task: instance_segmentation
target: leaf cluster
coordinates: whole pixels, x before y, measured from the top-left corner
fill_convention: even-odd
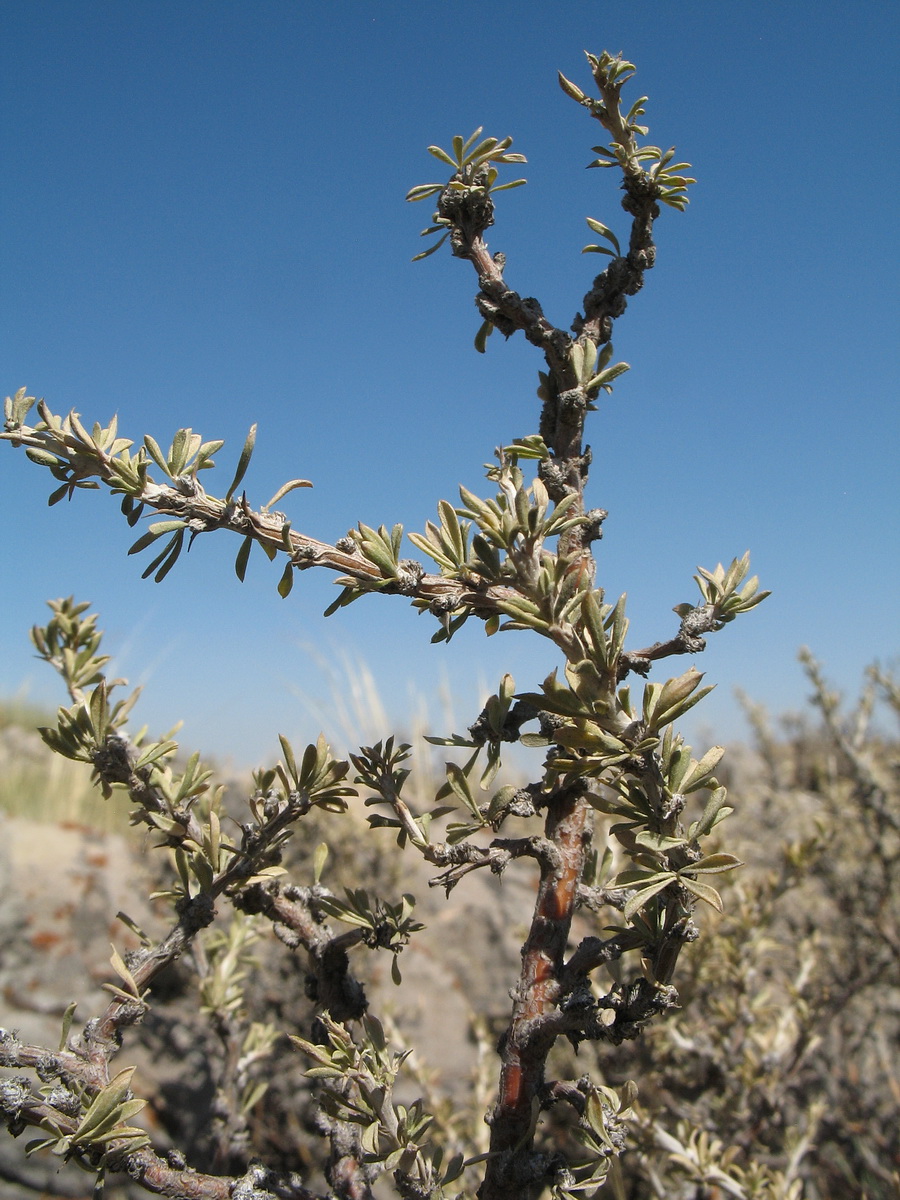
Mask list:
[[[637,1086],[631,1080],[619,1091],[613,1088],[586,1083],[582,1085],[585,1095],[581,1117],[574,1130],[576,1139],[588,1152],[590,1158],[585,1163],[561,1169],[554,1181],[552,1192],[554,1200],[577,1200],[587,1192],[594,1192],[606,1182],[612,1163],[625,1147],[626,1123],[634,1117],[632,1106],[637,1095]]]
[[[465,141],[460,134],[453,138],[451,154],[437,145],[428,147],[428,152],[439,161],[453,168],[454,173],[449,182],[418,185],[407,192],[406,201],[415,202],[438,195],[443,199],[454,201],[454,210],[474,201],[487,206],[492,194],[524,185],[527,181],[523,178],[497,185],[499,166],[527,162],[525,156],[509,151],[513,138],[498,139],[491,137],[479,141],[484,127],[479,127]],[[448,238],[453,221],[439,207],[433,218],[433,224],[421,232],[421,236],[442,235],[428,249],[414,257],[413,262],[423,259],[434,253]]]
[[[738,615],[751,610],[764,600],[771,593],[759,590],[759,581],[757,575],[747,579],[749,568],[749,553],[732,562],[726,570],[720,562],[712,572],[698,567],[698,575],[694,576],[700,590],[704,603],[714,609],[716,622],[727,623],[731,621]],[[683,618],[688,617],[693,607],[685,604],[676,607],[673,611]]]
[[[130,1067],[122,1070],[86,1104],[83,1114],[77,1123],[65,1119],[59,1120],[49,1105],[44,1117],[49,1136],[30,1141],[26,1146],[26,1153],[30,1155],[45,1149],[64,1160],[86,1151],[93,1155],[102,1154],[110,1149],[133,1151],[150,1144],[150,1140],[145,1130],[127,1123],[147,1105],[145,1100],[134,1097],[129,1084],[136,1068]],[[72,1095],[73,1106],[81,1107],[86,1099],[75,1091]]]
[[[638,142],[638,138],[646,137],[649,131],[639,120],[645,116],[648,97],[643,96],[634,101],[626,113],[621,112],[619,102],[622,88],[635,74],[635,66],[621,57],[604,53],[599,56],[587,53],[587,60],[600,94],[600,99],[588,96],[575,84],[560,73],[558,79],[563,91],[581,105],[614,136],[611,144],[592,147],[599,157],[590,163],[590,167],[618,167],[630,182],[638,178],[652,197],[673,208],[683,210],[688,203],[687,188],[697,181],[683,173],[691,168],[688,162],[674,162],[675,148],[664,151],[659,147]],[[617,242],[606,227],[589,219],[588,224],[603,236],[614,242],[616,255],[620,253]],[[610,252],[597,246],[588,246],[584,250]]]
[[[358,1128],[365,1162],[393,1174],[404,1195],[428,1196],[430,1200],[439,1200],[448,1195],[443,1189],[458,1182],[466,1167],[480,1160],[476,1157],[467,1161],[462,1153],[454,1155],[444,1165],[444,1148],[433,1145],[427,1135],[433,1120],[417,1100],[408,1106],[394,1102],[394,1088],[400,1069],[409,1052],[391,1053],[381,1023],[371,1016],[364,1018],[361,1036],[354,1038],[347,1029],[325,1014],[321,1021],[328,1040],[318,1044],[292,1034],[291,1041],[316,1064],[307,1071],[309,1077],[322,1081],[322,1104],[325,1114]],[[346,1083],[353,1080],[353,1094],[347,1092]]]
[[[389,949],[393,955],[391,972],[394,983],[399,986],[402,981],[398,956],[414,934],[425,926],[412,918],[416,898],[410,893],[404,893],[400,902],[393,904],[371,895],[366,888],[346,888],[343,900],[333,896],[318,897],[317,906],[323,912],[362,931],[364,943],[372,949]]]

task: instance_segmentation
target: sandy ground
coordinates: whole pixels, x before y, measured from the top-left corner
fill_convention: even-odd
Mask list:
[[[3,900],[0,910],[0,976],[3,1024],[13,1024],[26,1039],[58,1041],[59,1021],[68,1002],[78,998],[80,1014],[96,1011],[103,1003],[102,980],[109,977],[108,964],[113,939],[119,948],[137,945],[137,939],[115,916],[121,908],[138,921],[150,919],[146,905],[135,905],[141,891],[135,887],[136,861],[124,839],[81,828],[66,828],[0,815],[0,878]]]

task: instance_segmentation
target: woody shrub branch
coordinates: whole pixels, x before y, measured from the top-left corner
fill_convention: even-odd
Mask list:
[[[4,437],[57,480],[51,503],[100,486],[119,496],[128,524],[156,515],[130,550],[154,555],[144,574],[161,582],[196,536],[223,529],[241,536],[235,569],[242,580],[253,545],[285,563],[277,589],[287,597],[297,571],[319,566],[338,573],[341,590],[329,613],[374,592],[402,595],[439,620],[434,641],[446,641],[473,616],[487,631],[524,630],[544,636],[562,662],[536,689],[518,692],[508,674],[466,733],[429,739],[454,754],[430,809],[408,796],[410,748],[392,737],[338,762],[322,739],[298,757],[283,737],[278,764],[257,773],[247,821],[229,838],[220,818],[221,792],[195,756],[179,768],[174,740],[128,736],[125,725],[136,696],[114,701],[93,619],[74,600],[54,602],[51,622],[33,633],[36,648],[63,675],[72,703],[43,735],[55,752],[90,764],[105,796],[125,792],[133,805],[132,820],[151,829],[173,861],[171,932],[159,942],[111,963],[119,979],[108,1008],[55,1056],[45,1074],[76,1087],[68,1111],[24,1091],[3,1108],[10,1128],[38,1124],[48,1133],[39,1147],[102,1169],[125,1169],[161,1195],[310,1196],[293,1176],[169,1176],[141,1130],[126,1123],[141,1103],[108,1068],[128,1026],[142,1017],[160,970],[201,939],[224,905],[268,921],[282,942],[305,953],[317,1017],[311,1029],[293,1037],[320,1088],[321,1127],[331,1143],[325,1173],[336,1200],[368,1200],[378,1174],[388,1173],[399,1197],[438,1200],[478,1183],[479,1200],[528,1200],[548,1191],[561,1200],[597,1190],[623,1146],[635,1090],[546,1077],[549,1052],[560,1038],[620,1045],[679,1002],[673,981],[682,947],[697,938],[696,903],[723,907],[711,877],[739,866],[737,858],[705,843],[730,810],[715,773],[723,752],[717,746],[696,760],[672,724],[709,692],[696,668],[632,694],[626,678],[646,676],[661,658],[703,651],[705,634],[719,630],[764,599],[745,556],[695,575],[700,600],[675,606],[679,627],[669,639],[628,651],[625,596],[607,603],[592,552],[607,512],[584,505],[591,455],[584,441],[586,419],[628,365],[612,361],[611,329],[655,262],[653,227],[663,205],[682,210],[691,180],[673,153],[645,143],[644,96],[623,111],[620,92],[635,70],[620,57],[587,55],[596,97],[560,76],[562,89],[598,122],[610,140],[590,165],[619,172],[630,227],[625,252],[611,227],[587,218],[599,241],[584,248],[611,259],[590,287],[570,333],[552,324],[538,303],[507,286],[504,255],[490,252],[484,235],[494,221],[494,196],[525,181],[499,182],[501,167],[525,161],[507,138],[455,137],[451,149],[428,148],[452,172],[448,181],[413,187],[407,199],[435,201],[429,255],[445,243],[477,271],[480,351],[494,328],[507,337],[520,332],[543,353],[538,429],[497,450],[486,499],[461,486],[459,506],[441,500],[437,518],[408,539],[437,566],[437,573],[402,555],[403,528],[361,524],[332,545],[297,529],[274,505],[309,481],[292,479],[256,510],[240,490],[255,443],[253,427],[224,496],[212,496],[199,481],[222,446],[182,428],[166,451],[149,435],[137,451],[116,429],[53,413],[21,391],[6,402]],[[396,983],[403,949],[420,928],[411,894],[390,902],[356,886],[339,898],[320,882],[328,852],[317,853],[312,884],[280,880],[282,847],[314,807],[340,814],[362,794],[372,828],[386,829],[440,872],[431,881],[449,892],[474,870],[502,873],[521,860],[534,860],[538,888],[500,1054],[487,1155],[438,1144],[423,1100],[404,1107],[393,1098],[406,1053],[393,1053],[349,965],[350,951],[388,951]],[[243,934],[234,926],[233,942],[217,943],[203,993],[235,1066],[252,1044],[239,1038]],[[541,752],[540,776],[525,787],[493,786],[505,745],[514,740]],[[559,1104],[572,1108],[580,1153],[569,1157],[546,1140],[541,1114]],[[235,1146],[257,1091],[221,1088]],[[6,1038],[3,1065],[39,1069],[34,1054]],[[608,924],[570,947],[579,907]],[[541,833],[500,836],[512,818],[542,824]],[[628,970],[602,979],[603,970],[627,957]],[[330,919],[350,925],[349,933],[332,934]],[[439,837],[433,823],[453,816]]]

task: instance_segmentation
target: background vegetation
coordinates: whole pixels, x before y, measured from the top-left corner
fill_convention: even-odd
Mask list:
[[[894,1200],[900,1193],[900,1143],[896,1114],[900,1101],[900,874],[897,869],[900,802],[900,695],[893,677],[873,668],[856,700],[840,704],[808,657],[811,703],[806,711],[771,719],[762,706],[744,701],[756,740],[730,750],[727,782],[739,816],[736,849],[747,865],[724,886],[725,914],[717,918],[704,955],[689,947],[683,961],[683,1009],[613,1054],[581,1053],[575,1067],[597,1069],[609,1084],[641,1079],[630,1148],[617,1160],[600,1196],[618,1199],[698,1200],[732,1196],[773,1200]],[[495,916],[481,943],[473,942],[472,909],[459,894],[450,921],[431,905],[425,949],[400,1000],[383,973],[367,983],[390,1001],[408,1032],[434,1034],[415,1002],[415,992],[436,982],[428,972],[439,956],[451,969],[439,980],[447,1003],[438,1004],[438,1037],[431,1036],[428,1062],[419,1051],[407,1063],[406,1089],[427,1096],[447,1134],[484,1145],[483,1113],[489,1102],[491,1041],[506,1017],[496,1000],[514,973],[518,946],[504,919],[520,898],[498,889]],[[174,970],[152,1017],[139,1028],[141,1078],[155,1087],[150,1096],[154,1135],[188,1150],[197,1166],[212,1169],[218,1160],[213,1031],[197,1018],[191,973]],[[34,731],[47,717],[7,702],[0,710],[0,793],[4,818],[78,826],[95,831],[97,847],[126,821],[88,785],[88,772],[49,753]],[[4,1006],[15,1020],[51,1030],[71,998],[42,959],[64,951],[74,979],[96,965],[104,936],[79,946],[75,922],[64,925],[54,946],[32,944],[20,955],[26,929],[0,921],[5,931]],[[281,1054],[250,1127],[251,1149],[262,1157],[289,1160],[298,1143],[310,1164],[316,1153],[314,1102],[300,1064]],[[293,963],[241,929],[241,953],[254,963],[244,1002],[255,1019],[302,1024],[311,1014]],[[361,877],[396,886],[397,860],[341,821],[323,822],[317,833],[331,843],[336,886],[353,886]],[[20,1144],[4,1143],[0,1167],[6,1195],[86,1196],[81,1172],[47,1170],[22,1158]],[[29,1011],[29,991],[9,984],[40,977],[44,971],[43,1012]],[[290,870],[307,871],[315,843],[294,842]],[[8,858],[4,864],[5,908],[21,872]],[[174,1049],[177,1069],[168,1077],[152,1067]],[[378,707],[363,667],[355,684]],[[572,1131],[557,1121],[551,1135],[565,1144]],[[370,729],[347,730],[348,745],[364,741]],[[130,871],[140,871],[147,861],[132,851]],[[206,1047],[179,1061],[177,1047]],[[49,878],[61,865],[44,863]]]

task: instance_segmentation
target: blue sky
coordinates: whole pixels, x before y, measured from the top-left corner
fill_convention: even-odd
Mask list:
[[[295,528],[331,540],[360,520],[419,529],[461,482],[478,491],[494,446],[536,430],[538,353],[519,336],[475,354],[474,272],[445,253],[411,264],[431,210],[403,203],[409,186],[442,178],[425,147],[481,125],[528,156],[528,186],[502,195],[490,247],[507,253],[507,281],[567,327],[600,261],[582,254],[588,215],[626,232],[612,173],[584,170],[601,130],[557,88],[556,69],[587,85],[582,49],[621,51],[639,67],[630,95],[648,94],[651,139],[692,162],[699,181],[686,214],[665,211],[657,225],[658,264],[616,328],[615,353],[633,366],[592,420],[590,503],[609,509],[598,574],[610,597],[628,591],[634,648],[675,632],[674,603],[694,599],[693,568],[750,551],[771,600],[714,638],[697,664],[718,687],[693,726],[722,739],[742,735],[735,686],[777,710],[801,707],[806,689],[795,651],[807,643],[839,686],[852,693],[867,661],[897,658],[897,87],[898,9],[894,3],[591,3],[342,1],[33,2],[2,6],[4,118],[2,389],[27,388],[91,421],[119,413],[121,433],[167,443],[181,424],[227,442],[219,457],[222,495],[250,422],[260,423],[256,455],[246,482],[251,502],[264,503],[282,480],[303,475],[316,484],[284,501]],[[486,639],[473,622],[449,647],[431,647],[432,624],[396,598],[371,598],[324,622],[320,614],[336,593],[328,573],[306,572],[284,602],[275,591],[281,568],[254,557],[243,587],[232,572],[237,543],[223,534],[203,537],[161,586],[143,580],[115,501],[94,492],[48,510],[49,476],[0,445],[3,597],[0,694],[57,702],[52,674],[32,657],[26,634],[50,597],[73,593],[98,607],[117,670],[146,688],[140,716],[159,732],[182,718],[185,744],[244,763],[275,757],[278,731],[304,742],[332,718],[329,677],[347,656],[368,662],[390,714],[402,723],[413,701],[448,687],[459,700],[460,721],[476,716],[476,690],[510,669],[524,690],[557,665],[552,647],[521,633]]]

